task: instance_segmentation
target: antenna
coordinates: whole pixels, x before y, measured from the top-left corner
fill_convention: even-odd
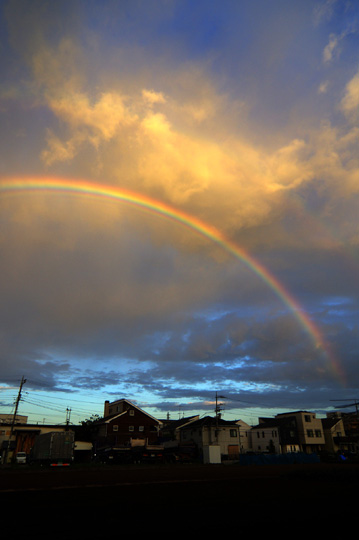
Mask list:
[[[358,406],[359,404],[359,400],[355,399],[357,398],[354,398],[350,399],[341,399],[329,400],[332,401],[353,401],[353,403],[352,403],[334,407],[338,409],[351,407],[355,406],[356,410],[356,415],[359,416]]]
[[[66,422],[67,430],[70,422],[71,410],[72,409],[67,408],[66,411]]]
[[[219,419],[221,416],[220,411],[223,410],[221,406],[222,405],[218,403],[218,398],[225,399],[226,399],[225,396],[221,396],[220,394],[219,397],[216,391],[216,399],[215,414],[217,419]]]

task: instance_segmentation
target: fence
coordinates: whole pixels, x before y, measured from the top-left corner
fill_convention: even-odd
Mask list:
[[[255,454],[257,455],[246,454],[240,455],[239,460],[240,465],[260,465],[291,464],[298,464],[319,463],[320,459],[317,454],[293,453],[287,453],[285,454]]]

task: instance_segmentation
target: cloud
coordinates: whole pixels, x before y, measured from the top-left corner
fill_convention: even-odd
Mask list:
[[[323,51],[323,63],[330,63],[334,58],[338,58],[341,53],[341,44],[343,40],[352,34],[356,34],[358,30],[357,29],[357,24],[355,16],[354,19],[346,23],[345,28],[340,34],[336,34],[332,33],[330,34],[328,43]]]
[[[327,0],[318,2],[313,11],[314,13],[314,21],[316,25],[320,24],[324,21],[329,21],[332,17],[334,13],[336,4],[338,3],[338,0]]]
[[[328,91],[329,81],[324,81],[319,85],[318,89],[318,93],[320,94],[324,94]]]
[[[144,89],[143,91],[142,89],[142,95],[145,101],[151,106],[158,103],[164,103],[166,102],[166,98],[164,97],[163,93],[159,92],[156,92],[152,90],[148,90]]]
[[[46,104],[60,122],[65,135],[56,134],[53,130],[48,132],[47,147],[42,153],[42,158],[48,166],[60,161],[72,161],[82,152],[86,152],[89,161],[109,178],[116,178],[121,170],[121,180],[130,172],[131,188],[141,191],[145,189],[151,194],[169,201],[174,205],[183,206],[212,223],[220,222],[222,228],[228,229],[252,226],[270,218],[271,208],[276,207],[279,191],[293,189],[308,181],[313,175],[306,160],[306,145],[304,141],[294,140],[270,154],[233,135],[223,142],[209,136],[204,128],[204,137],[191,128],[193,118],[202,122],[215,114],[220,122],[218,104],[224,102],[224,97],[206,92],[204,99],[194,107],[192,99],[185,93],[176,99],[163,97],[165,93],[144,89],[130,96],[121,94],[118,90],[106,91],[91,99],[84,91],[69,90],[67,81],[63,87],[56,85],[53,91],[53,80],[58,81],[56,70],[57,62],[51,54],[51,80],[45,88]],[[190,115],[187,127],[178,121],[178,113],[181,109]],[[95,160],[87,150],[90,146],[96,149]],[[49,77],[48,70],[44,67],[39,71]],[[60,58],[63,53],[60,45]]]
[[[345,114],[349,117],[349,115],[356,120],[358,117],[357,111],[359,106],[359,72],[347,83],[345,90],[345,94],[341,102],[341,107]]]
[[[63,142],[50,131],[48,137],[48,148],[42,152],[42,158],[47,166],[57,161],[67,161],[73,159],[84,143],[90,144],[97,149],[102,142],[112,140],[120,126],[130,126],[135,120],[126,109],[120,95],[111,93],[103,93],[92,106],[87,95],[70,92],[66,97],[49,99],[49,107],[59,119],[67,124],[71,133],[70,138]]]
[[[326,62],[330,62],[332,59],[335,51],[337,55],[338,53],[338,45],[340,41],[339,37],[333,34],[331,34],[329,38],[329,42],[328,43],[324,49],[323,54],[323,61]]]
[[[358,83],[356,51],[350,38],[344,44],[351,52],[343,69],[338,66],[345,56],[339,54],[350,27],[332,17],[338,2],[320,3],[321,28],[313,30],[312,7],[268,8],[262,24],[253,6],[223,8],[218,20],[213,7],[188,16],[185,5],[176,2],[146,7],[146,17],[138,17],[138,4],[121,4],[112,18],[110,2],[98,13],[81,1],[75,15],[48,4],[18,11],[19,3],[8,2],[9,44],[17,63],[8,62],[1,94],[2,169],[18,174],[62,176],[126,188],[171,205],[209,224],[256,258],[298,302],[342,360],[354,389],[358,382],[355,370],[356,344],[358,213]],[[150,391],[159,406],[185,400],[192,405],[209,398],[220,385],[231,398],[260,396],[260,402],[307,406],[304,396],[322,406],[340,386],[323,351],[318,349],[273,285],[220,246],[178,223],[111,200],[58,193],[18,192],[1,196],[0,250],[2,262],[0,346],[4,377],[16,378],[17,373],[30,374],[41,385],[126,393],[130,391],[142,397]],[[329,299],[340,296],[351,300],[346,305],[330,305]],[[331,19],[330,34],[324,22]]]

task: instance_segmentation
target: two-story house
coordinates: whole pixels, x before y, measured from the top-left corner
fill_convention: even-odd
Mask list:
[[[308,411],[297,411],[295,412],[284,413],[276,415],[276,418],[280,419],[285,418],[291,418],[295,419],[298,439],[299,447],[299,451],[306,453],[315,453],[324,450],[325,446],[325,439],[323,429],[322,420],[316,417],[316,414]]]
[[[260,423],[252,429],[252,449],[256,452],[283,453],[293,452],[316,453],[325,449],[325,440],[322,422],[314,413],[305,411],[297,411],[295,412],[281,413],[272,418],[260,418]]]
[[[100,451],[104,449],[129,449],[138,446],[154,445],[158,444],[159,430],[161,426],[161,422],[127,399],[120,399],[113,402],[106,401],[104,407],[104,417],[96,422],[96,451]]]
[[[178,428],[181,444],[190,443],[195,444],[200,455],[204,456],[206,452],[212,447],[217,447],[220,455],[221,459],[233,459],[238,457],[240,453],[240,426],[235,422],[226,421],[218,417],[213,417],[208,416],[188,423]]]
[[[251,426],[242,420],[238,420],[235,422],[238,427],[239,431],[239,453],[243,454],[244,453],[248,453],[246,452],[251,451]]]
[[[282,453],[280,433],[280,422],[275,419],[259,419],[261,423],[251,428],[251,449],[256,453],[271,453],[278,454]]]
[[[323,430],[325,438],[325,450],[330,453],[336,453],[349,450],[348,446],[348,440],[346,436],[345,431],[344,424],[342,418],[338,416],[332,415],[322,419]]]

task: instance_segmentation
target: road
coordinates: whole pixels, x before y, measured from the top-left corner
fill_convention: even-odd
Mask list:
[[[91,527],[92,533],[98,527],[116,528],[119,523],[130,522],[139,530],[147,523],[172,517],[174,530],[185,526],[195,515],[198,527],[213,527],[213,517],[219,525],[224,517],[232,516],[231,527],[240,526],[242,522],[269,522],[274,526],[283,525],[284,520],[293,520],[294,533],[303,521],[297,519],[301,512],[307,527],[316,516],[313,526],[318,527],[318,514],[326,520],[345,515],[347,519],[352,516],[351,509],[356,508],[359,482],[359,465],[332,465],[316,464],[312,465],[278,466],[200,465],[171,465],[79,467],[35,470],[25,466],[22,470],[0,469],[0,503],[3,516],[15,510],[26,520],[55,517],[57,530],[71,519],[72,526],[80,529],[89,525],[88,520],[96,518]],[[338,520],[343,525],[343,517]]]

